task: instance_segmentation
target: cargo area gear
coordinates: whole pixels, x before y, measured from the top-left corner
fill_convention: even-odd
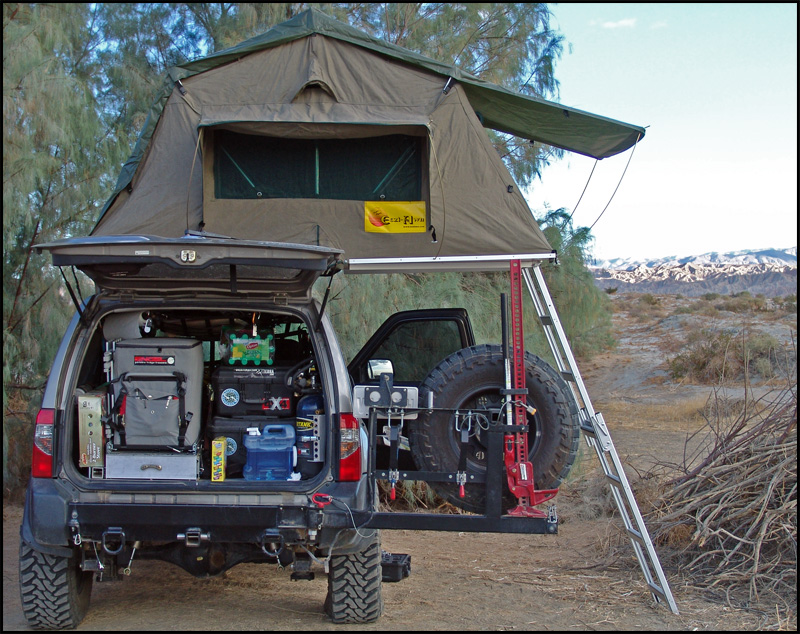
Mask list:
[[[203,355],[201,342],[193,339],[164,338],[122,340],[113,344],[113,368],[110,381],[112,398],[114,403],[109,421],[112,432],[110,439],[114,450],[138,448],[142,449],[167,448],[182,450],[192,450],[199,437],[202,402]]]

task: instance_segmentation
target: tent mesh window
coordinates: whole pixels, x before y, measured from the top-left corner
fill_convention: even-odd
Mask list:
[[[219,199],[304,198],[371,201],[375,200],[412,201],[422,199],[422,174],[423,138],[400,134],[375,137],[347,139],[295,139],[242,134],[220,129],[214,136],[214,171],[215,197]]]

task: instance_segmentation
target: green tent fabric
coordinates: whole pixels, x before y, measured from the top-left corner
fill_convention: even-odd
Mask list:
[[[454,258],[472,262],[467,268],[485,268],[476,258],[549,253],[551,249],[482,126],[536,140],[600,159],[626,150],[644,135],[644,129],[510,91],[443,64],[367,35],[312,9],[235,47],[171,69],[149,115],[131,158],[124,165],[114,193],[101,213],[93,235],[142,233],[175,238],[188,230],[202,230],[238,238],[317,244],[344,249],[346,259]],[[406,180],[417,172],[422,181],[412,201],[393,201],[391,192],[368,186],[356,201],[326,197],[319,185],[332,178],[349,191],[355,179],[369,180],[368,168],[381,161],[390,168],[380,182],[393,180],[403,165]],[[306,182],[300,194],[272,194],[276,180]],[[400,218],[412,218],[413,229],[394,231]],[[393,159],[389,147],[417,148]],[[416,172],[408,170],[408,160],[415,162]]]
[[[451,77],[465,86],[465,91],[475,110],[481,114],[483,126],[598,159],[610,157],[626,150],[645,135],[644,128],[620,122],[531,96],[521,94],[483,80],[454,66],[448,65],[371,36],[349,25],[336,20],[316,9],[310,9],[256,37],[207,57],[181,66],[170,74],[173,81],[198,73],[235,60],[245,55],[314,34],[320,34],[354,44],[432,72],[446,78]]]

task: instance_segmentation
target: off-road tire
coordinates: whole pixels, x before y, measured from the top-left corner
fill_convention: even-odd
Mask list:
[[[535,489],[556,489],[567,476],[577,454],[580,435],[580,419],[576,404],[569,387],[556,370],[540,358],[527,352],[525,356],[527,403],[536,409],[536,414],[527,416],[529,456],[534,472]],[[483,344],[460,350],[449,356],[430,372],[420,388],[420,403],[427,403],[427,392],[434,392],[434,408],[458,409],[462,414],[488,406],[498,408],[501,402],[500,390],[504,387],[505,367],[501,346]],[[417,420],[410,421],[409,440],[413,460],[419,470],[453,473],[458,470],[461,448],[459,435],[455,430],[451,412],[421,412]],[[485,486],[478,484],[465,486],[464,498],[459,497],[458,485],[446,483],[430,483],[437,493],[455,506],[471,512],[481,513],[485,512]],[[467,473],[486,473],[486,432],[482,431],[470,439],[470,454],[467,460]],[[517,500],[506,488],[503,500],[504,510],[516,506]],[[505,419],[493,423],[503,424]]]
[[[34,629],[60,629],[77,627],[83,619],[88,609],[93,581],[93,573],[79,570],[77,555],[69,558],[46,554],[38,551],[21,541],[19,560],[19,581],[23,611],[29,625]]]
[[[375,531],[374,537],[362,551],[356,553],[331,556],[328,577],[328,591],[325,602],[325,611],[334,623],[370,623],[375,621],[382,615],[383,603],[381,594],[382,580],[381,552],[379,531]]]

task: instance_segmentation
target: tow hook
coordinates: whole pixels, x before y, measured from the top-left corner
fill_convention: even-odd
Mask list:
[[[263,552],[269,556],[276,557],[283,551],[284,543],[284,537],[279,533],[272,533],[264,531],[260,538],[260,545]]]
[[[77,513],[73,512],[72,518],[67,522],[67,526],[70,528],[72,535],[72,540],[75,546],[80,546],[82,543],[82,537],[80,531],[80,527],[79,523],[77,519]]]
[[[187,547],[199,547],[202,542],[209,541],[211,540],[211,536],[209,532],[203,533],[200,528],[195,527],[193,528],[188,528],[185,533],[181,533],[177,534],[177,539],[180,541],[184,541]]]
[[[110,527],[105,531],[103,532],[101,541],[103,550],[109,555],[117,555],[124,549],[125,543],[125,533],[121,527]]]

